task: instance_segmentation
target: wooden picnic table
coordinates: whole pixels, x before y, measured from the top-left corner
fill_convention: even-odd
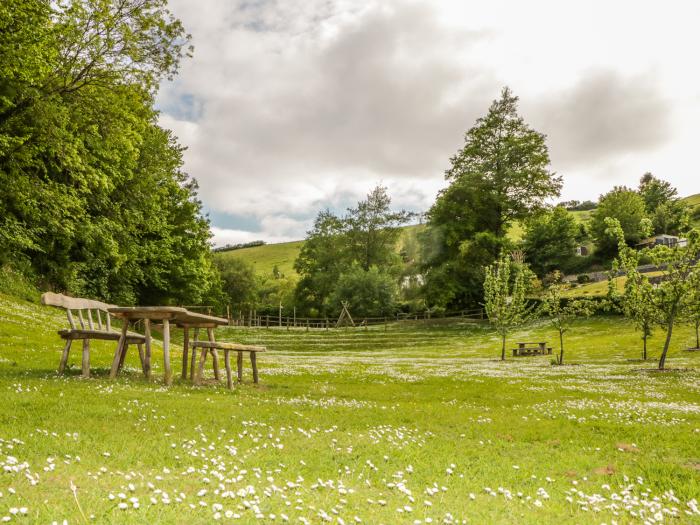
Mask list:
[[[547,347],[547,342],[518,342],[518,348],[513,349],[513,356],[540,355],[552,354],[552,349]]]
[[[120,364],[124,362],[127,346],[128,328],[130,323],[140,320],[144,321],[145,355],[141,356],[146,376],[150,378],[151,366],[151,321],[162,322],[163,328],[163,354],[165,383],[169,386],[172,382],[172,376],[170,358],[170,326],[171,322],[184,329],[183,356],[183,378],[187,377],[187,356],[189,344],[189,328],[207,328],[210,339],[213,339],[213,329],[217,326],[228,324],[228,320],[223,318],[191,312],[182,307],[162,306],[150,306],[146,307],[117,307],[109,308],[108,312],[117,318],[123,319],[122,329],[110,372],[110,378],[115,378],[120,368]]]

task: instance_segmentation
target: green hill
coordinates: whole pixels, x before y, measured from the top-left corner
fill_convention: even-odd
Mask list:
[[[296,276],[293,265],[303,245],[303,240],[283,243],[269,244],[224,252],[217,252],[214,257],[223,259],[232,258],[238,258],[251,263],[259,274],[270,275],[276,265],[282,274],[289,276]],[[396,249],[402,249],[415,240],[418,233],[425,225],[411,225],[403,228],[402,235]],[[700,194],[694,194],[683,199],[692,209],[693,215],[700,215]],[[521,240],[524,232],[521,223],[515,223],[509,233],[509,237],[515,241]],[[574,211],[570,212],[578,222],[584,223],[590,221],[592,210],[586,211]],[[700,225],[700,220],[696,220],[696,224]]]
[[[271,244],[215,253],[214,257],[222,260],[237,258],[252,264],[258,274],[271,275],[275,266],[284,276],[297,276],[293,266],[296,259],[303,245],[304,240]],[[410,225],[403,228],[401,236],[396,249],[400,249],[413,241],[417,234],[424,225]]]

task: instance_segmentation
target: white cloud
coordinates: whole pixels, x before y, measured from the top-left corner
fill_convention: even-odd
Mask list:
[[[174,130],[187,149],[184,168],[199,181],[201,198],[212,211],[250,217],[260,226],[255,230],[227,225],[226,242],[302,237],[316,212],[323,207],[341,208],[360,198],[377,183],[387,184],[397,206],[423,211],[431,205],[452,155],[462,145],[463,135],[506,83],[520,96],[523,116],[536,128],[548,134],[554,169],[565,176],[565,198],[593,198],[616,182],[632,184],[648,169],[680,186],[681,193],[700,191],[700,182],[689,176],[700,100],[692,50],[700,43],[692,22],[700,9],[692,3],[661,10],[649,2],[620,1],[612,4],[598,0],[577,6],[551,1],[520,3],[499,1],[476,5],[462,2],[379,0],[360,2],[337,0],[298,0],[247,2],[174,0],[170,7],[193,35],[196,55],[184,65],[176,82],[161,87],[162,124]],[[215,237],[223,238],[221,223]]]

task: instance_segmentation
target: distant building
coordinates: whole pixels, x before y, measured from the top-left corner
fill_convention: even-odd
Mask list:
[[[687,246],[688,240],[686,239],[671,235],[661,234],[645,239],[636,246],[638,249],[649,248],[661,245],[673,248],[677,246],[682,247]]]
[[[589,249],[585,246],[577,246],[576,251],[576,255],[579,256],[584,257],[589,255]]]

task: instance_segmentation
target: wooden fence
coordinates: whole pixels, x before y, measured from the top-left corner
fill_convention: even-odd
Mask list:
[[[230,326],[236,326],[268,329],[275,328],[317,330],[327,330],[339,328],[365,328],[382,325],[386,326],[390,323],[425,323],[458,320],[482,321],[486,319],[484,309],[463,310],[455,312],[436,314],[427,311],[419,313],[400,313],[392,316],[376,317],[353,317],[354,325],[350,324],[337,325],[337,318],[318,318],[290,316],[278,314],[272,314],[259,315],[253,309],[247,313],[242,311],[232,317],[230,308],[226,311]]]

